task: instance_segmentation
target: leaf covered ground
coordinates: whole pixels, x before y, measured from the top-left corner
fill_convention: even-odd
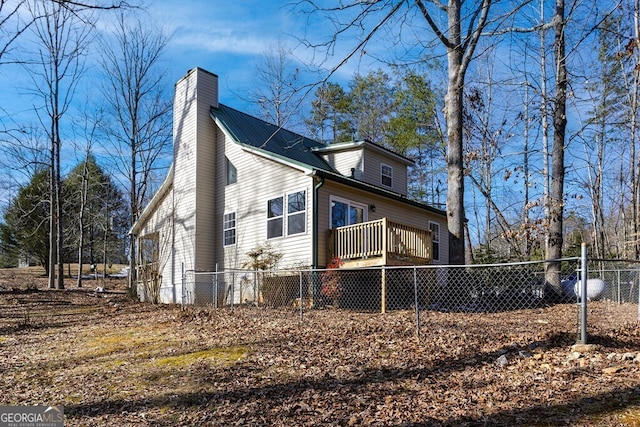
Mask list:
[[[353,312],[333,309],[305,312],[302,322],[298,310],[237,307],[233,310],[152,305],[133,302],[123,291],[123,283],[107,282],[107,293],[96,293],[90,281],[82,290],[68,283],[69,290],[45,290],[43,281],[8,270],[0,272],[0,405],[64,405],[67,426],[181,426],[198,425],[231,426],[416,426],[547,425],[640,426],[640,325],[637,321],[637,306],[601,302],[589,304],[589,346],[577,346],[577,309],[572,303],[547,308],[487,314],[423,312],[420,319],[420,335],[416,337],[416,322],[412,310],[382,314]]]

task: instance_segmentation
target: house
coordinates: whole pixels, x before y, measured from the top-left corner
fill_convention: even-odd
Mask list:
[[[279,267],[324,267],[332,256],[339,256],[347,266],[381,265],[436,262],[448,263],[448,240],[445,211],[407,199],[407,169],[412,163],[409,159],[368,141],[362,141],[325,145],[218,103],[218,76],[196,67],[176,83],[174,105],[174,159],[167,177],[130,231],[138,240],[138,280],[149,282],[158,289],[158,300],[169,303],[181,302],[182,295],[181,279],[186,271],[217,271],[240,268],[247,259],[247,252],[268,241],[283,255]]]

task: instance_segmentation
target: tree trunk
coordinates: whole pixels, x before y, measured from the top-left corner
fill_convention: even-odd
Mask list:
[[[630,152],[629,167],[631,195],[631,229],[630,236],[625,236],[624,252],[626,257],[636,259],[640,259],[640,208],[639,204],[640,194],[640,187],[638,174],[637,153],[636,147],[637,141],[637,132],[638,112],[640,85],[638,73],[634,71],[630,98]],[[634,3],[634,32],[636,44],[636,49],[640,48],[640,24],[639,20],[640,12],[640,1],[636,0]],[[630,252],[626,247],[631,243]],[[626,223],[624,229],[627,230]]]
[[[87,205],[89,186],[89,173],[88,169],[89,153],[89,147],[88,149],[85,158],[81,183],[80,204],[78,218],[79,235],[78,238],[78,267],[77,286],[82,288],[82,272],[83,262],[84,236],[85,224],[84,224],[86,205]]]
[[[57,151],[56,149],[56,176],[55,180],[56,194],[56,219],[57,231],[56,235],[57,251],[57,265],[58,273],[56,285],[56,289],[64,289],[64,276],[63,253],[63,244],[64,238],[63,229],[62,206],[61,184],[60,165],[60,155],[61,143],[59,137],[59,123],[56,118]]]
[[[564,33],[565,25],[565,17],[564,0],[556,0],[556,9],[553,26],[555,39],[554,43],[556,78],[556,85],[553,115],[553,125],[554,131],[551,163],[551,188],[549,212],[549,244],[547,256],[547,260],[553,260],[547,263],[546,281],[558,296],[562,295],[561,279],[560,275],[561,269],[561,264],[558,260],[562,257],[563,236],[564,186],[564,165],[566,118],[566,94],[567,82]]]
[[[448,85],[445,100],[445,115],[447,123],[447,182],[448,186],[446,207],[449,233],[449,263],[455,265],[464,264],[465,258],[464,224],[465,220],[464,207],[464,177],[463,154],[463,94],[464,70],[462,65],[464,53],[461,44],[460,21],[460,1],[451,1],[448,8],[449,38],[452,47],[448,48],[447,56],[448,64]]]
[[[130,219],[130,228],[135,223],[138,217],[137,186],[136,163],[136,145],[134,141],[131,142],[131,160],[130,199],[131,216]],[[136,285],[137,278],[136,277],[136,239],[134,235],[129,235],[129,288],[133,290]],[[135,127],[135,121],[133,125]]]
[[[48,287],[51,289],[55,288],[56,258],[56,214],[55,203],[56,205],[54,182],[54,164],[53,145],[52,143],[51,154],[51,163],[49,168],[50,172],[49,181],[49,246],[48,269]]]

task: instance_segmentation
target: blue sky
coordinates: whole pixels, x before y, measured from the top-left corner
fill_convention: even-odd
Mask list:
[[[241,91],[250,86],[255,65],[262,54],[281,40],[293,48],[294,41],[289,34],[300,34],[302,19],[291,14],[290,8],[281,6],[287,2],[273,1],[237,0],[231,2],[224,0],[207,1],[203,0],[158,0],[146,6],[147,16],[140,14],[149,24],[163,30],[170,38],[162,64],[167,70],[167,81],[170,86],[192,68],[198,66],[219,75],[222,101],[233,105],[233,95],[229,89]],[[0,105],[14,114],[32,109],[33,99],[27,89],[31,83],[23,68],[18,66],[4,65],[0,67]],[[109,32],[109,13],[102,13],[102,20],[98,25],[98,32]],[[85,76],[90,79],[98,75],[97,70],[92,69],[90,62]],[[296,54],[304,55],[303,49],[294,50]],[[75,98],[81,98],[82,94],[78,93]]]
[[[174,82],[186,74],[189,69],[197,66],[219,75],[221,102],[236,107],[239,101],[236,94],[244,94],[255,85],[254,78],[256,65],[267,52],[275,50],[280,43],[291,50],[292,60],[298,60],[302,66],[318,60],[311,50],[302,45],[295,37],[317,40],[327,36],[332,29],[325,24],[309,22],[309,16],[292,9],[293,5],[288,1],[224,0],[198,0],[192,1],[162,0],[154,2],[154,6],[148,8],[151,18],[172,36],[165,56],[169,59],[169,79]],[[375,66],[373,60],[349,63],[338,71],[333,80],[347,80],[351,78],[357,69],[368,69]],[[343,52],[337,51],[331,67],[342,56]]]
[[[217,74],[220,78],[220,96],[223,103],[232,104],[236,101],[232,91],[243,91],[250,86],[255,67],[262,54],[281,40],[289,47],[294,43],[288,34],[298,33],[301,20],[291,14],[288,8],[280,6],[286,2],[269,1],[235,0],[231,2],[222,0],[210,1],[203,0],[189,1],[165,0],[153,3],[157,6],[148,8],[150,15],[171,37],[166,56],[170,60],[169,69],[169,79],[174,83],[190,69],[197,66]]]
[[[286,1],[237,0],[154,0],[143,6],[147,13],[138,13],[145,22],[164,31],[170,38],[161,66],[167,70],[166,84],[168,92],[172,92],[174,83],[186,74],[190,68],[201,67],[219,76],[221,102],[243,110],[249,108],[241,98],[248,90],[255,89],[255,71],[263,56],[280,44],[290,50],[294,61],[300,61],[301,66],[318,61],[317,55],[297,41],[296,37],[318,40],[329,35],[332,29],[326,23],[313,25],[308,20],[309,16],[292,9],[293,5]],[[30,93],[31,81],[23,66],[0,65],[0,107],[7,111],[0,116],[10,116],[21,123],[34,121],[34,106],[41,102]],[[97,96],[95,79],[101,78],[94,60],[99,52],[92,48],[93,59],[88,60],[83,81],[74,97],[77,110],[82,110],[89,101]],[[370,69],[379,67],[372,58],[361,57],[345,65],[333,76],[333,80],[344,84],[358,71],[365,73]],[[98,32],[104,34],[109,32],[110,21],[116,18],[108,12],[103,12],[97,26]],[[345,53],[337,50],[332,63],[324,64],[330,67]],[[345,47],[351,44],[351,40],[346,40]]]
[[[274,52],[279,44],[291,50],[292,61],[300,61],[301,66],[318,60],[310,50],[297,41],[296,37],[318,40],[331,34],[332,29],[324,23],[311,24],[308,15],[292,10],[293,4],[287,1],[241,0],[149,0],[149,4],[143,6],[147,12],[138,14],[144,22],[163,31],[170,37],[161,66],[166,69],[166,85],[168,96],[172,95],[174,83],[186,74],[190,68],[200,67],[219,75],[220,102],[251,113],[256,109],[241,98],[251,90],[255,90],[255,73],[257,65],[269,51]],[[11,120],[19,126],[39,126],[35,111],[42,102],[30,89],[33,83],[23,66],[2,64],[0,68],[0,124],[12,127]],[[71,134],[69,123],[78,121],[84,108],[97,101],[100,72],[96,67],[97,49],[92,47],[83,78],[74,96],[73,105],[63,120],[63,164],[63,174],[79,161],[82,154],[82,136]],[[370,68],[379,67],[374,60],[365,56],[348,63],[334,75],[332,80],[345,84],[357,70],[366,73]],[[97,33],[107,35],[116,15],[103,11],[97,25]],[[0,208],[12,196],[0,188]],[[24,38],[14,49],[18,54],[26,45]],[[334,61],[341,59],[345,53],[337,49]],[[351,44],[353,40],[346,40],[345,47]],[[335,65],[330,62],[324,65],[330,67]]]

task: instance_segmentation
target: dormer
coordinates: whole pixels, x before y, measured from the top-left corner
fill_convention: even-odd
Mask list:
[[[323,147],[314,148],[313,151],[320,156],[338,172],[342,175],[407,196],[407,168],[415,163],[407,158],[383,147],[366,140],[330,144]]]

